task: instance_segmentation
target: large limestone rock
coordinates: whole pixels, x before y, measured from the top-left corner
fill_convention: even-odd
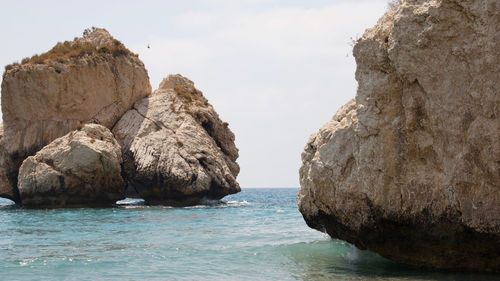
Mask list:
[[[99,123],[111,129],[121,116],[130,109],[135,102],[151,93],[151,89],[147,72],[142,62],[122,44],[111,36],[105,29],[93,28],[93,30],[86,30],[83,37],[70,41],[59,43],[46,53],[23,59],[22,63],[9,65],[3,75],[1,99],[4,134],[0,141],[0,196],[19,201],[17,194],[17,173],[20,165],[26,157],[34,154],[53,140],[66,134],[84,123]]]
[[[484,0],[467,1],[457,0],[408,1],[396,9],[385,14],[373,28],[368,29],[353,49],[357,64],[356,78],[359,84],[356,98],[340,109],[332,119],[310,138],[302,155],[303,164],[300,170],[301,189],[298,196],[299,208],[309,226],[327,232],[333,237],[349,241],[360,248],[371,250],[391,259],[411,265],[431,267],[496,271],[500,270],[500,73],[500,2]]]
[[[81,38],[57,44],[53,49],[43,54],[24,59],[21,64],[8,65],[3,75],[1,100],[4,129],[3,143],[8,153],[13,156],[15,162],[21,162],[26,156],[31,155],[53,140],[73,130],[81,123],[92,122],[101,124],[111,129],[121,116],[133,106],[134,102],[152,93],[147,72],[142,62],[104,29],[95,29],[91,31],[87,30]]]
[[[121,147],[107,128],[96,124],[88,124],[81,128],[53,141],[33,156],[28,157],[22,164],[19,172],[18,183],[20,197],[24,206],[33,207],[89,206],[113,205],[116,201],[124,198],[125,184],[121,176]]]
[[[159,88],[152,95],[137,102],[132,109],[125,114],[113,129],[113,133],[122,147],[124,162],[124,173],[130,186],[136,189],[140,197],[152,204],[184,205],[197,204],[202,198],[219,199],[226,195],[239,192],[240,188],[235,179],[240,169],[236,162],[238,151],[234,144],[234,135],[225,123],[220,120],[216,112],[199,91],[194,88],[193,82],[179,75],[172,75],[162,81]]]

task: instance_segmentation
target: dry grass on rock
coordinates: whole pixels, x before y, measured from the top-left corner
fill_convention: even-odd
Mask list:
[[[5,72],[21,65],[34,64],[42,64],[51,65],[55,62],[62,63],[67,63],[70,65],[75,65],[75,63],[78,59],[89,56],[100,56],[104,57],[108,56],[117,57],[127,55],[137,57],[138,55],[129,50],[118,40],[114,39],[111,44],[98,47],[90,42],[86,42],[77,38],[73,41],[59,42],[50,50],[40,55],[36,54],[31,57],[27,57],[22,60],[20,65],[18,62],[5,66]],[[84,32],[83,38],[89,35],[91,31],[87,29]]]

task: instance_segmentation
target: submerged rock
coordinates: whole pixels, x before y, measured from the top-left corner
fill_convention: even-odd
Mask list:
[[[235,178],[239,172],[239,167],[236,161],[239,152],[234,143],[234,135],[225,123],[221,121],[213,108],[203,96],[201,92],[195,89],[193,82],[179,75],[169,75],[152,95],[137,102],[132,109],[124,115],[112,130],[116,138],[122,147],[124,162],[124,174],[130,186],[136,189],[139,196],[151,204],[184,205],[196,204],[202,199],[219,199],[227,195],[239,192],[240,188]]]
[[[357,64],[356,78],[359,84],[356,98],[341,108],[332,119],[310,138],[303,153],[300,174],[301,189],[298,196],[299,208],[309,226],[327,232],[333,237],[345,240],[362,249],[368,249],[390,259],[410,265],[450,269],[500,271],[500,94],[498,84],[500,80],[500,2],[487,0],[465,1],[448,0],[428,1],[405,1],[395,10],[387,12],[372,29],[368,29],[353,49]]]
[[[22,63],[7,66],[3,75],[1,101],[4,133],[0,146],[3,161],[12,163],[11,174],[17,175],[18,168],[26,157],[34,154],[40,149],[55,139],[62,136],[75,129],[83,123],[98,123],[111,129],[121,116],[130,109],[135,102],[151,93],[148,74],[143,64],[136,55],[131,52],[104,29],[95,28],[85,32],[83,37],[70,41],[59,43],[46,53],[23,59]],[[11,182],[11,186],[7,186],[2,178],[7,177],[0,162],[0,190],[16,189],[15,180]]]
[[[118,200],[125,199],[125,184],[121,176],[121,148],[109,130],[105,127],[95,124],[88,124],[81,128],[53,141],[33,156],[28,157],[22,164],[19,173],[18,184],[21,201],[24,206],[33,207],[91,206],[102,206],[114,204]]]

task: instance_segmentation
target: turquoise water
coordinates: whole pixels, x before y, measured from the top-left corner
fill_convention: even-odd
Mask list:
[[[297,189],[245,189],[241,193],[224,198],[225,203],[183,208],[155,207],[146,206],[139,200],[123,200],[116,208],[90,209],[61,209],[33,210],[12,206],[10,201],[0,199],[0,280],[6,280],[498,280],[498,275],[480,275],[422,271],[401,266],[368,252],[362,252],[343,242],[330,239],[323,234],[307,227],[297,209],[296,200]]]

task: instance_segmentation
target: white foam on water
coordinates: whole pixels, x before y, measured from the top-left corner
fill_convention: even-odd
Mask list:
[[[245,200],[241,201],[242,202],[238,201],[228,201],[225,203],[229,206],[247,206],[252,204]]]
[[[212,208],[223,208],[232,207],[247,206],[252,204],[246,201],[247,200],[239,201],[229,201],[215,200],[203,199],[200,203],[199,205],[185,207],[183,207],[187,209]]]
[[[226,202],[229,204],[240,205],[250,205],[252,204],[245,200],[241,201],[230,201]]]
[[[356,261],[360,259],[360,250],[354,247],[353,246],[351,252],[347,253],[346,256],[347,260],[352,261],[350,262]]]
[[[30,263],[32,263],[38,259],[36,258],[26,258],[28,259],[24,259],[21,261],[19,263],[20,266],[25,266],[29,264]]]
[[[116,204],[119,205],[145,205],[145,201],[143,199],[137,198],[125,198],[125,199],[117,201]]]
[[[250,205],[252,204],[245,200],[241,201],[234,201],[236,200],[230,201],[214,200],[203,198],[198,205],[182,207],[188,209],[193,209],[214,208],[212,207],[221,208],[233,207],[246,206]],[[128,209],[145,208],[149,208],[153,206],[147,205],[146,200],[135,198],[125,198],[125,199],[117,201],[115,205],[118,207]],[[176,208],[171,206],[158,205],[153,207],[170,208]]]

